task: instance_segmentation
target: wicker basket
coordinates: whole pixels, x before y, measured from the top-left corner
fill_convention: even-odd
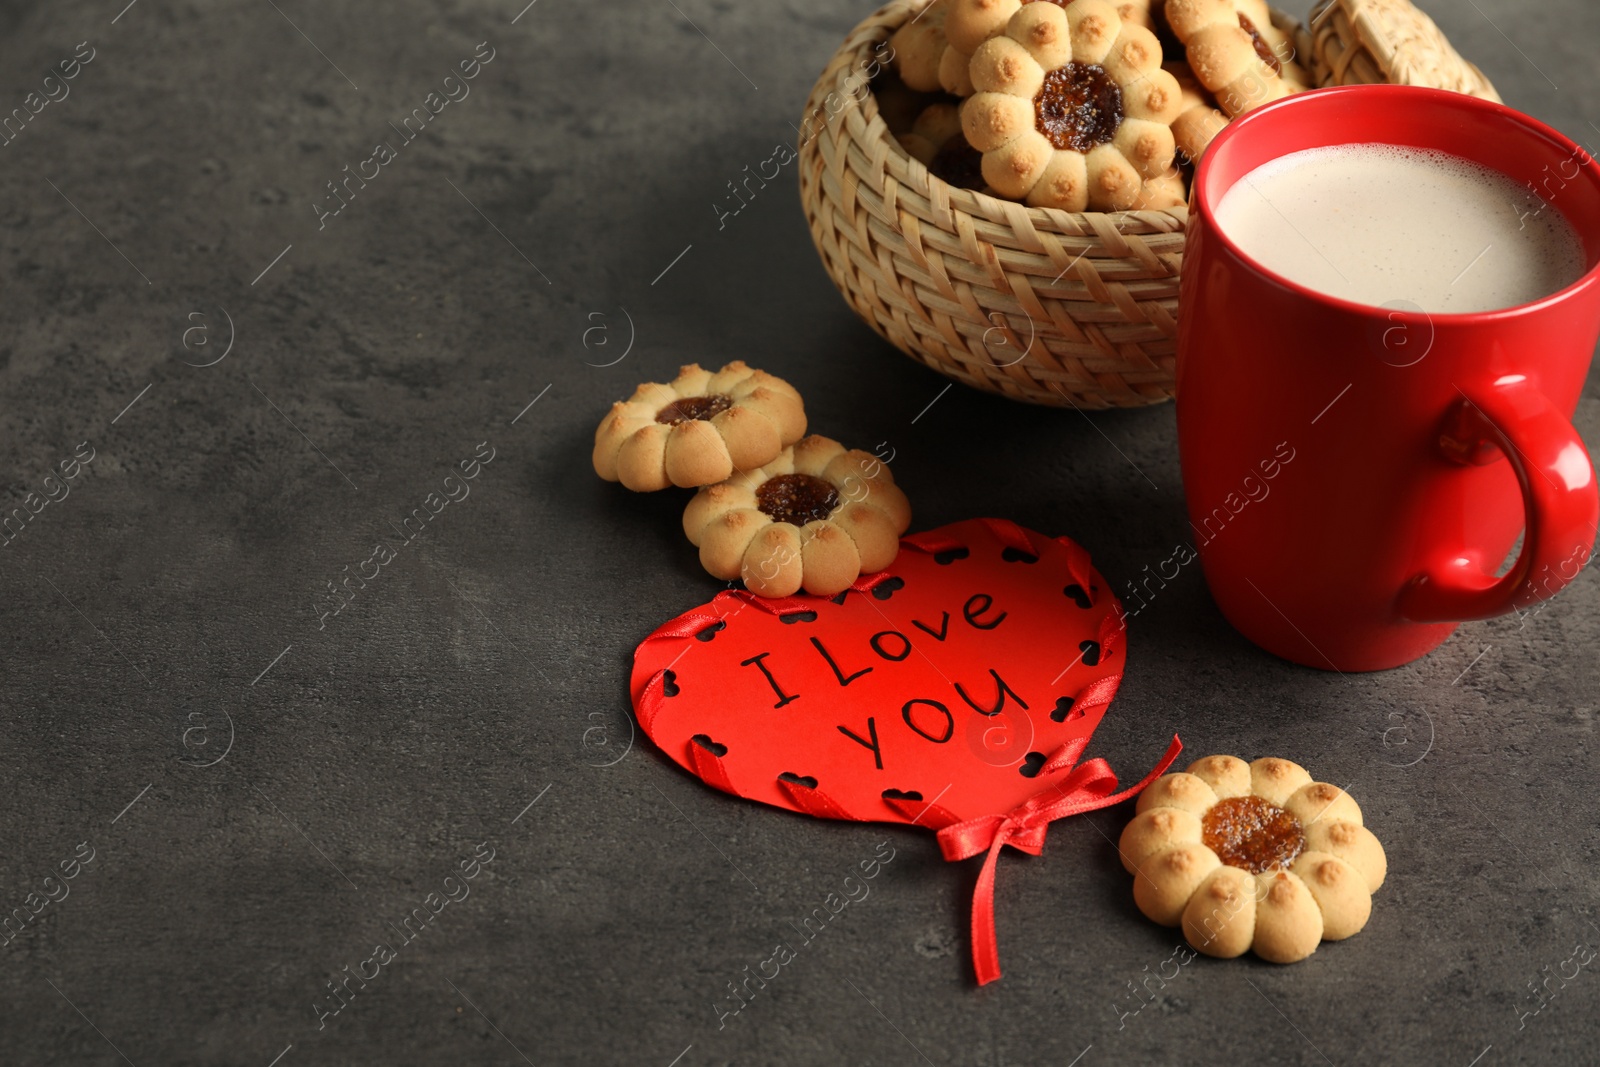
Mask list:
[[[1455,51],[1434,22],[1407,0],[1321,0],[1312,10],[1310,24],[1314,32],[1313,55],[1319,85],[1371,84],[1384,82],[1449,89],[1500,103],[1500,97],[1483,73]]]
[[[918,361],[969,386],[1031,403],[1096,409],[1150,405],[1173,397],[1178,291],[1187,209],[1082,214],[1033,207],[950,186],[906,153],[891,134],[860,72],[871,68],[875,49],[925,5],[928,0],[893,0],[855,28],[821,74],[806,105],[806,116],[820,116],[802,125],[799,150],[801,202],[825,269],[852,308],[880,335]],[[1313,55],[1311,37],[1289,17],[1274,10],[1274,24],[1294,35],[1301,55]],[[1343,71],[1359,70],[1354,49],[1346,46]]]

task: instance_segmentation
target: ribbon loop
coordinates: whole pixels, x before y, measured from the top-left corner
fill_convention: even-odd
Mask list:
[[[1063,745],[1045,766],[1055,769],[1073,768],[1055,790],[1031,797],[1006,816],[988,815],[945,827],[936,836],[945,860],[962,861],[983,852],[987,854],[974,892],[971,923],[974,966],[980,986],[1001,977],[994,920],[994,883],[999,853],[1008,845],[1035,856],[1041,854],[1049,824],[1059,819],[1114,805],[1139,793],[1170,767],[1183,747],[1176,734],[1162,758],[1137,785],[1114,793],[1118,783],[1115,774],[1103,758],[1094,758],[1075,766],[1088,740],[1078,738]]]

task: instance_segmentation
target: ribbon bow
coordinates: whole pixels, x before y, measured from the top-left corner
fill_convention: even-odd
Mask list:
[[[946,861],[959,861],[987,852],[974,893],[971,922],[972,951],[977,980],[981,986],[1001,977],[994,917],[994,885],[999,854],[1008,845],[1033,856],[1042,853],[1048,825],[1059,819],[1115,805],[1143,791],[1172,765],[1183,746],[1175,734],[1164,755],[1144,778],[1130,788],[1117,792],[1118,779],[1108,763],[1099,757],[1077,764],[1089,742],[1089,736],[1077,736],[1059,746],[1040,768],[1040,776],[1047,777],[1063,770],[1070,772],[1052,788],[1032,796],[1006,815],[988,815],[962,821],[935,803],[885,797],[886,801],[915,825],[927,818],[926,826],[937,829],[937,840]],[[852,818],[816,789],[779,784],[801,810],[819,817]],[[1110,704],[1123,678],[1121,672],[1093,681],[1080,692],[1073,707],[1083,713]],[[1100,635],[1103,654],[1110,655],[1125,631],[1125,618],[1119,609],[1102,620]],[[698,767],[702,754],[691,745],[691,755],[703,780],[716,781]]]
[[[1077,738],[1061,746],[1044,765],[1041,774],[1073,767],[1068,777],[1052,792],[1035,795],[1005,816],[989,815],[947,826],[936,833],[938,842],[946,861],[963,861],[986,850],[987,854],[974,892],[971,922],[974,966],[980,986],[1001,977],[994,914],[994,885],[998,859],[1002,849],[1008,845],[1034,856],[1042,852],[1048,824],[1059,819],[1116,804],[1140,792],[1167,770],[1182,749],[1182,743],[1175,735],[1164,756],[1144,779],[1131,788],[1116,793],[1117,777],[1105,760],[1097,757],[1075,766],[1089,738]]]
[[[971,922],[972,951],[977,980],[981,986],[1001,977],[994,917],[994,884],[999,856],[1006,845],[1035,856],[1042,853],[1048,825],[1058,819],[1114,805],[1141,792],[1172,765],[1183,746],[1175,734],[1162,758],[1138,784],[1117,793],[1117,776],[1104,759],[1097,757],[1077,765],[1090,739],[1085,735],[1068,740],[1051,754],[1039,772],[1044,777],[1065,769],[1071,772],[1052,790],[1034,795],[1004,816],[990,815],[945,825],[936,835],[945,860],[959,861],[987,851],[974,893]],[[1092,682],[1079,696],[1075,706],[1084,710],[1110,704],[1122,680],[1121,672]],[[1108,651],[1124,631],[1125,621],[1120,609],[1103,619],[1101,641]]]

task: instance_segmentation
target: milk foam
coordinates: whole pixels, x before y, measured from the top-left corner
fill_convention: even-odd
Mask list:
[[[1357,144],[1299,151],[1271,161],[1249,173],[1228,190],[1215,209],[1215,222],[1246,254],[1270,270],[1320,292],[1367,305],[1417,307],[1432,313],[1464,313],[1512,307],[1555,293],[1583,276],[1587,258],[1575,229],[1560,213],[1504,174],[1448,153],[1390,145]]]

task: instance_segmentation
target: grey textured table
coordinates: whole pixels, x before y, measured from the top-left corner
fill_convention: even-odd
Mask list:
[[[633,646],[656,625],[715,592],[677,528],[681,496],[636,497],[593,477],[591,429],[610,400],[687,362],[747,358],[796,382],[818,429],[869,448],[888,441],[922,527],[988,514],[1075,536],[1115,581],[1165,557],[1185,536],[1171,407],[1087,417],[984,397],[945,383],[880,343],[843,305],[820,270],[795,199],[793,168],[718,229],[725,184],[787,143],[812,79],[865,4],[656,0],[625,5],[403,0],[388,5],[256,0],[98,0],[0,9],[0,113],[52,93],[0,150],[0,475],[7,507],[55,496],[0,553],[1,908],[27,918],[0,947],[0,1063],[313,1065],[398,1063],[891,1064],[1595,1062],[1600,979],[1581,970],[1534,1016],[1529,990],[1599,940],[1592,743],[1600,684],[1594,571],[1536,616],[1468,626],[1432,657],[1386,674],[1340,677],[1271,660],[1229,630],[1191,567],[1136,620],[1128,681],[1092,749],[1125,773],[1148,767],[1175,728],[1193,753],[1290,754],[1356,794],[1388,849],[1391,870],[1366,932],[1287,969],[1248,960],[1170,964],[1176,936],[1139,916],[1111,845],[1128,807],[1058,823],[1041,858],[1006,854],[998,890],[1004,980],[975,989],[965,935],[976,864],[946,865],[923,833],[801,819],[712,792],[632,736],[624,684]],[[1432,0],[1438,22],[1517,105],[1593,144],[1600,10],[1581,0]],[[860,900],[735,1016],[716,1006],[882,840],[896,855]],[[493,460],[336,615],[328,586],[355,572],[479,445]],[[489,60],[394,158],[367,163],[378,143],[475,51]],[[455,894],[413,942],[394,934],[407,913]],[[377,970],[336,1013],[328,982]],[[1576,419],[1600,443],[1594,380]],[[327,185],[357,171],[371,178],[337,201]],[[78,50],[75,78],[43,81]]]

